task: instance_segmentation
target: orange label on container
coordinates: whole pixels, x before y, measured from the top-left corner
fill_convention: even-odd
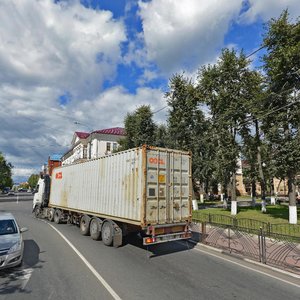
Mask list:
[[[62,172],[58,172],[57,174],[56,172],[56,177],[54,178],[58,179],[62,179]]]
[[[159,183],[165,183],[165,175],[159,175],[159,178],[158,176]]]
[[[164,165],[165,163],[166,162],[162,159],[155,158],[151,157],[150,159],[149,157],[149,163],[154,164],[159,164]]]

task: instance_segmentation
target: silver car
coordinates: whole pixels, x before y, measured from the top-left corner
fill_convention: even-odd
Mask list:
[[[17,266],[21,265],[23,257],[24,243],[22,237],[22,232],[27,231],[27,228],[22,228],[20,229],[14,217],[11,213],[0,212],[0,270],[6,268]]]

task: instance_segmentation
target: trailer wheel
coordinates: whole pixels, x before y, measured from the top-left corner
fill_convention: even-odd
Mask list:
[[[52,208],[48,210],[48,212],[47,216],[49,221],[52,222],[54,221],[54,216],[55,210]]]
[[[113,228],[112,224],[108,221],[107,221],[102,225],[101,234],[103,243],[107,246],[111,246],[113,241]]]
[[[86,236],[87,235],[88,235],[90,231],[89,226],[90,228],[90,224],[91,218],[87,215],[83,215],[80,220],[80,230],[81,234]]]
[[[58,209],[57,208],[54,212],[54,218],[53,216],[54,221],[56,224],[60,224],[61,223],[62,211]]]
[[[92,218],[90,224],[90,235],[93,240],[100,240],[101,234],[101,221],[97,218]]]

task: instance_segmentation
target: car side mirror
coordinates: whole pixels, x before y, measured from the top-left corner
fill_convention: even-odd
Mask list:
[[[20,231],[22,233],[28,231],[28,228],[24,227],[25,228],[21,228]]]

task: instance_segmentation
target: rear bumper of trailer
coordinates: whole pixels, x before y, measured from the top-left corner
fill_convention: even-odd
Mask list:
[[[149,226],[147,229],[147,237],[143,237],[143,245],[149,245],[179,240],[187,239],[191,238],[192,234],[190,230],[189,229],[188,223],[179,223],[177,224],[169,224]]]
[[[143,245],[149,245],[156,244],[160,243],[173,241],[187,239],[191,238],[192,234],[191,232],[179,232],[181,233],[176,233],[163,235],[159,235],[152,237],[147,237],[143,238]]]

